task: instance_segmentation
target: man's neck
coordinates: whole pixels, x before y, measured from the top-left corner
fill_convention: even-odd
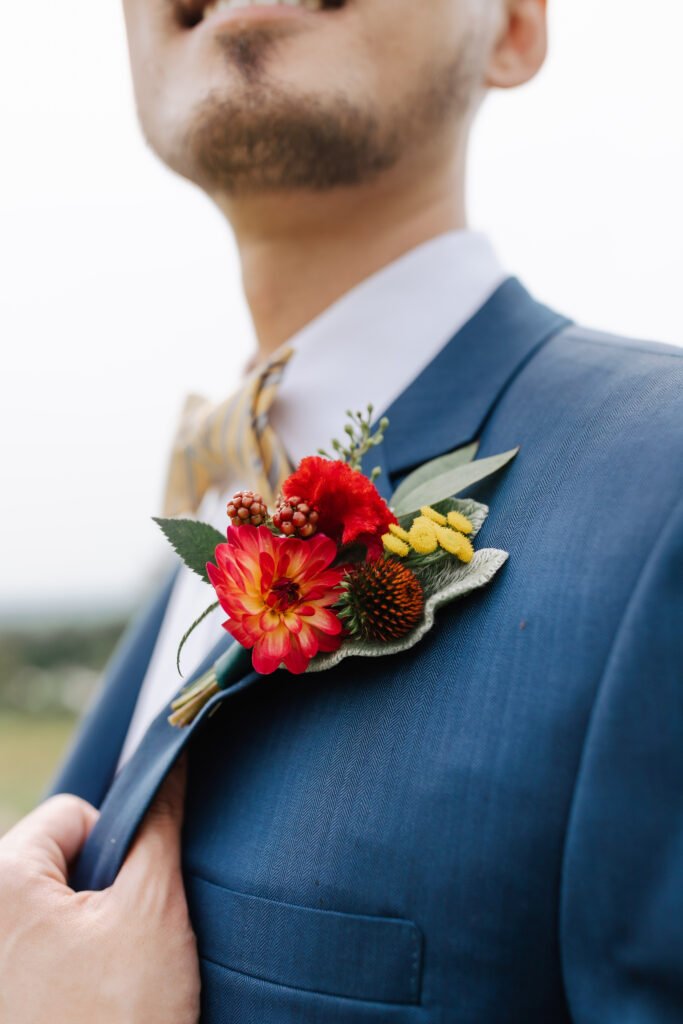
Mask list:
[[[240,254],[244,287],[259,344],[259,357],[267,357],[289,338],[357,284],[418,245],[445,232],[465,227],[463,160],[459,158],[430,170],[416,175],[415,168],[400,167],[367,185],[324,193],[296,193],[221,200],[220,205],[233,227]]]

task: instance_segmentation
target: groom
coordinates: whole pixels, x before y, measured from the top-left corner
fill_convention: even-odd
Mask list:
[[[671,1024],[683,1020],[683,358],[674,350],[587,331],[534,301],[500,266],[487,240],[465,229],[465,167],[471,122],[488,89],[522,85],[541,67],[546,49],[545,0],[240,0],[124,0],[140,118],[149,142],[167,164],[209,193],[234,230],[263,364],[286,342],[293,352],[268,411],[268,425],[295,462],[339,433],[346,409],[374,403],[392,422],[378,456],[386,495],[415,466],[478,439],[481,457],[522,445],[511,468],[471,492],[492,509],[478,543],[510,551],[509,562],[490,587],[443,609],[432,633],[413,651],[377,661],[350,659],[324,675],[247,677],[185,731],[167,725],[167,706],[178,684],[173,652],[185,628],[210,601],[209,589],[182,570],[129,630],[56,785],[101,806],[101,817],[77,865],[73,885],[94,890],[110,885],[158,787],[184,749],[189,762],[183,874],[201,959],[204,1022],[442,1024]],[[256,484],[228,458],[177,508],[226,527],[225,502],[235,490]],[[220,616],[206,620],[185,649],[186,666],[199,673],[228,646]]]

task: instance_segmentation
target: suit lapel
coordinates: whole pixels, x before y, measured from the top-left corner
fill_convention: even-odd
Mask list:
[[[377,484],[388,499],[395,480],[416,465],[478,438],[490,413],[514,376],[542,345],[567,325],[569,321],[534,301],[516,280],[508,279],[481,310],[456,336],[386,412],[392,422],[385,442],[368,454],[364,470],[379,464],[383,472]],[[188,729],[175,729],[168,724],[166,708],[151,726],[135,754],[114,781],[101,809],[101,816],[77,864],[72,884],[79,889],[100,889],[112,884],[138,827],[167,773],[219,704],[263,679],[252,672],[227,690],[217,694]],[[226,649],[231,640],[225,636],[193,677],[205,672]]]
[[[378,483],[386,499],[391,495],[391,477],[397,478],[430,459],[463,446],[479,438],[489,416],[511,381],[540,347],[571,322],[535,301],[516,279],[511,278],[504,282],[479,312],[473,317],[387,410],[390,426],[382,446],[371,451],[364,462],[365,471],[379,464],[383,471]]]
[[[113,779],[121,750],[166,610],[177,572],[172,575],[134,621],[123,637],[107,669],[98,697],[84,718],[71,748],[50,787],[50,793],[69,792],[80,796],[96,806],[100,805]]]
[[[116,876],[141,821],[153,800],[162,782],[189,743],[222,702],[263,679],[256,672],[251,672],[232,686],[213,697],[190,726],[183,728],[172,727],[168,722],[169,707],[165,708],[152,723],[136,751],[114,780],[101,806],[100,817],[84,848],[72,873],[71,884],[75,890],[98,890],[108,887]],[[192,682],[208,670],[233,641],[226,633],[188,681]]]

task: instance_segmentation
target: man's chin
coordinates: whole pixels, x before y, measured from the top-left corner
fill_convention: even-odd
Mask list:
[[[214,93],[195,109],[190,128],[183,141],[180,160],[171,162],[174,167],[209,193],[236,196],[303,190],[320,192],[336,188],[356,186],[372,179],[397,162],[401,149],[395,134],[385,136],[371,112],[353,105],[344,97],[295,96],[260,83],[238,96],[233,92],[223,97]]]

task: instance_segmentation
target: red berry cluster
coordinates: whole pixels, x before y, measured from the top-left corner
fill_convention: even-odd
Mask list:
[[[297,496],[288,498],[280,498],[272,519],[274,526],[286,536],[290,537],[294,536],[304,539],[310,539],[318,530],[319,512]]]
[[[268,513],[267,508],[261,496],[251,491],[240,491],[231,498],[227,506],[227,512],[233,526],[250,525],[258,527],[266,524]]]

